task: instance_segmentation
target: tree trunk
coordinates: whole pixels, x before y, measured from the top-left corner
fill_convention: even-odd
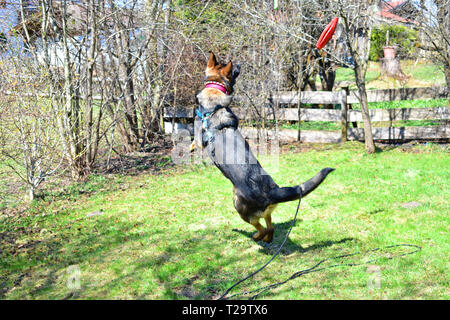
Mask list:
[[[163,5],[164,16],[164,20],[163,29],[161,35],[157,41],[158,70],[157,79],[154,94],[154,98],[155,106],[159,112],[159,127],[162,132],[164,132],[164,113],[163,109],[164,97],[162,97],[162,91],[163,85],[162,85],[165,68],[165,65],[167,57],[167,31],[170,21],[170,10],[171,0],[164,0]]]
[[[368,48],[369,50],[371,28],[367,17],[362,19],[358,25],[358,35],[355,42],[356,46],[353,46],[350,38],[350,34],[353,34],[355,30],[351,29],[346,15],[342,14],[346,36],[346,41],[350,54],[354,61],[354,67],[355,79],[358,90],[364,126],[365,149],[368,154],[371,154],[375,152],[375,146],[374,144],[370,117],[368,109],[368,102],[365,83],[365,76],[367,68],[368,56]],[[368,8],[366,3],[362,10],[368,11]]]
[[[319,74],[321,82],[322,87],[322,91],[332,91],[334,86],[336,71],[332,68],[331,61],[326,59],[325,57],[321,57],[318,62],[319,68]],[[335,106],[331,104],[325,104],[324,107],[326,109],[331,109]]]
[[[361,71],[359,66],[355,68],[355,73],[356,83],[358,88],[359,98],[361,106],[362,115],[364,126],[365,147],[367,154],[371,154],[375,152],[375,146],[373,141],[373,137],[371,124],[370,117],[368,109],[368,102],[366,90],[364,77],[361,75]]]
[[[35,198],[35,190],[34,186],[31,185],[29,188],[29,201],[32,202]]]
[[[69,162],[73,180],[78,180],[80,178],[82,169],[79,165],[79,159],[78,154],[79,144],[79,113],[78,106],[73,103],[72,73],[70,63],[70,56],[68,46],[67,8],[66,1],[62,1],[62,24],[63,32],[62,36],[63,40],[64,70],[64,104],[63,119],[62,123],[63,127],[64,135],[68,145],[68,153],[66,156]]]
[[[93,159],[92,148],[93,141],[92,140],[93,112],[92,104],[93,102],[93,77],[95,60],[96,44],[97,33],[95,3],[87,1],[88,10],[89,14],[89,22],[91,33],[91,41],[87,57],[88,55],[87,64],[88,63],[86,71],[87,75],[86,78],[87,84],[85,100],[85,130],[86,166],[88,171],[90,171]],[[85,35],[88,37],[88,34]]]
[[[302,107],[301,99],[301,95],[303,84],[303,73],[304,57],[302,53],[300,51],[300,57],[298,73],[297,78],[297,84],[298,92],[297,90],[298,100],[297,104],[298,120],[298,124],[297,141],[301,142],[301,131],[300,127],[301,121],[301,105]]]
[[[444,71],[446,84],[447,90],[447,94],[450,94],[450,65],[445,65],[444,67]],[[449,106],[450,104],[450,98],[449,100]]]
[[[132,54],[130,46],[130,37],[128,29],[124,26],[122,24],[121,18],[118,16],[119,12],[112,1],[109,3],[115,11],[113,15],[116,38],[115,44],[115,48],[118,58],[118,74],[120,89],[123,96],[122,100],[127,129],[127,133],[120,131],[122,134],[126,134],[126,137],[122,137],[122,140],[128,144],[123,147],[128,151],[137,150],[139,146],[139,137],[140,139],[138,119],[135,102],[133,75],[133,69],[131,64],[132,60]]]
[[[393,78],[402,81],[408,79],[408,78],[403,72],[401,69],[400,64],[400,60],[397,58],[384,58],[382,59],[381,60],[381,75],[384,76]]]

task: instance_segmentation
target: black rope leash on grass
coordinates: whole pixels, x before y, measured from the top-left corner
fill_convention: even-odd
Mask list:
[[[249,291],[244,291],[228,296],[228,293],[235,287],[241,283],[252,277],[261,271],[275,259],[281,251],[296,221],[301,201],[302,194],[300,194],[298,205],[293,221],[282,243],[278,249],[268,262],[267,262],[260,268],[249,275],[235,283],[224,292],[218,299],[219,300],[229,299],[236,296],[251,295],[249,300],[254,300],[263,293],[269,290],[274,289],[286,283],[303,275],[337,267],[342,267],[346,266],[350,267],[366,265],[373,263],[381,259],[392,259],[408,255],[414,254],[422,250],[422,247],[412,244],[397,244],[376,248],[369,251],[366,253],[378,252],[387,249],[399,247],[407,247],[414,248],[413,250],[404,253],[389,257],[378,257],[362,263],[341,263],[319,268],[325,262],[353,256],[362,255],[362,252],[358,252],[336,256],[324,259],[320,261],[310,268],[298,271],[285,280]]]
[[[243,295],[246,293],[238,293],[226,298],[225,297],[231,290],[239,284],[252,277],[261,271],[269,264],[270,264],[281,251],[282,248],[287,240],[290,233],[292,229],[295,224],[301,202],[302,194],[301,188],[298,189],[300,189],[300,193],[299,200],[293,222],[288,231],[286,234],[285,238],[275,254],[272,257],[269,261],[257,270],[246,277],[242,279],[235,283],[224,292],[218,299],[219,300],[228,299],[237,295]]]

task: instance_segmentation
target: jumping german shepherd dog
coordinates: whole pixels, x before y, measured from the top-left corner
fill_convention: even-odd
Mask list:
[[[324,168],[317,175],[300,185],[292,187],[279,187],[267,172],[263,169],[250,149],[248,144],[238,129],[238,119],[228,107],[231,101],[234,83],[240,72],[240,65],[234,67],[231,61],[227,64],[219,64],[214,54],[210,52],[204,80],[205,88],[197,96],[199,107],[196,111],[196,121],[202,121],[202,130],[201,135],[202,145],[206,150],[211,160],[232,183],[234,187],[234,206],[243,220],[253,225],[258,231],[252,236],[255,241],[262,240],[266,242],[272,242],[274,230],[271,220],[271,214],[278,203],[296,200],[301,196],[305,196],[315,189],[334,168]],[[261,218],[265,219],[267,227],[263,227],[259,222]]]

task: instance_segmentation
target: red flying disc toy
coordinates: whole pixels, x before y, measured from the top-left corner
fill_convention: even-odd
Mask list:
[[[336,29],[338,21],[338,19],[337,17],[331,20],[331,21],[324,30],[321,35],[319,39],[316,44],[316,48],[319,50],[323,48],[329,41],[333,35]]]

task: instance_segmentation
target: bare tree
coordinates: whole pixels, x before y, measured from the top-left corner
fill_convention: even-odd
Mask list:
[[[0,81],[4,90],[0,100],[0,161],[5,164],[28,185],[28,195],[30,202],[35,198],[35,194],[41,183],[58,171],[62,163],[63,155],[57,151],[61,149],[61,141],[55,129],[56,125],[49,100],[42,94],[48,84],[46,78],[41,76],[46,73],[33,59],[17,52],[17,55],[10,55],[7,63],[0,64]]]
[[[314,52],[315,43],[324,27],[336,13],[340,15],[348,47],[355,60],[355,75],[362,107],[366,134],[366,148],[370,153],[374,150],[368,113],[364,79],[370,35],[370,2],[340,0],[312,1],[296,0],[280,2],[276,9],[273,0],[223,1],[117,0],[89,0],[85,1],[55,0],[32,1],[35,6],[30,10],[29,1],[17,0],[17,24],[13,31],[25,45],[28,61],[35,61],[32,75],[42,78],[39,94],[45,97],[53,116],[58,139],[56,154],[62,154],[73,179],[79,179],[93,170],[101,154],[115,152],[131,152],[145,150],[164,130],[164,107],[176,104],[195,106],[195,92],[202,87],[203,62],[208,51],[215,50],[223,60],[232,59],[237,63],[242,62],[243,72],[235,88],[241,100],[234,103],[245,105],[245,109],[256,121],[251,123],[262,129],[279,125],[275,110],[283,106],[270,102],[272,95],[285,90],[316,90],[316,76],[319,76],[322,90],[333,90],[336,64],[339,60],[330,48],[325,48],[323,55],[317,59]],[[28,102],[24,93],[20,100],[22,104]],[[46,116],[30,113],[38,118]],[[31,70],[22,66],[21,70]]]
[[[419,8],[419,15],[411,16],[410,19],[416,22],[416,27],[419,30],[420,40],[419,48],[429,52],[428,58],[430,58],[438,65],[442,65],[448,92],[450,89],[450,0],[421,0],[416,2],[416,4]]]
[[[370,154],[375,152],[375,147],[373,139],[372,129],[368,107],[368,102],[365,81],[365,77],[367,69],[372,23],[371,19],[376,1],[372,0],[366,1],[352,1],[338,0],[337,3],[338,12],[343,22],[343,26],[346,44],[350,55],[353,59],[354,63],[353,67],[356,83],[358,90],[358,98],[360,102],[364,127],[365,146],[366,152]]]

